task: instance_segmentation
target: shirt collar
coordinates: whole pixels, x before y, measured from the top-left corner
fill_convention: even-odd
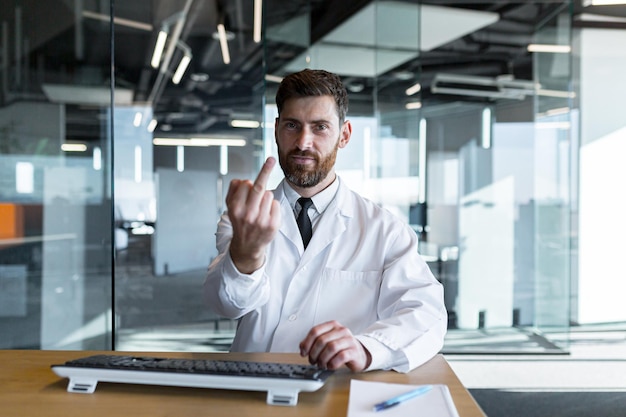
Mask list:
[[[319,214],[323,213],[335,196],[339,187],[339,177],[336,176],[335,180],[326,188],[317,194],[311,197],[314,207]],[[283,188],[285,196],[293,210],[296,211],[297,200],[301,197],[289,184],[285,179]]]

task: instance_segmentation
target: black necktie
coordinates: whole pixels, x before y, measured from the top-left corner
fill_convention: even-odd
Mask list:
[[[313,203],[310,198],[298,198],[298,203],[302,206],[297,218],[297,222],[303,241],[305,249],[306,248],[312,236],[312,225],[310,219],[308,215],[308,209]]]

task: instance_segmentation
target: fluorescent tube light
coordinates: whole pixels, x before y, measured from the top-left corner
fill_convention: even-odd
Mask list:
[[[65,143],[61,145],[61,149],[66,152],[84,152],[87,150],[87,146],[85,144],[79,143]]]
[[[490,107],[484,107],[482,114],[482,122],[481,143],[481,147],[488,150],[491,146],[492,132],[492,112]]]
[[[141,183],[142,181],[142,150],[141,148],[138,144],[134,149],[134,179],[136,183]]]
[[[172,78],[172,82],[175,84],[179,84],[186,70],[190,63],[191,59],[190,55],[184,54]]]
[[[265,80],[270,82],[281,83],[283,79],[283,77],[278,76],[270,74],[266,74],[265,76]]]
[[[151,66],[154,68],[158,68],[168,35],[166,31],[161,30],[158,35],[153,54],[151,61]]]
[[[185,153],[184,146],[178,144],[177,149],[177,171],[179,172],[183,172],[184,170],[184,161]]]
[[[426,178],[426,165],[427,157],[426,153],[427,147],[427,137],[426,135],[427,123],[426,119],[422,118],[419,123],[418,154],[418,176],[419,186],[418,203],[426,203],[426,189],[427,185]]]
[[[223,145],[228,146],[237,146],[241,147],[246,145],[246,139],[230,138],[206,138],[202,137],[188,138],[157,138],[159,137],[153,139],[153,145],[166,146],[219,146]]]
[[[406,95],[409,96],[413,95],[417,93],[421,90],[421,84],[419,83],[417,83],[412,86],[408,88],[405,92]]]
[[[409,102],[405,104],[405,108],[408,110],[416,109],[420,109],[422,107],[422,103],[420,101],[417,101],[413,102]]]
[[[223,59],[224,64],[229,64],[230,62],[230,57],[227,40],[226,33],[224,25],[221,23],[217,25],[217,27],[219,40]]]
[[[621,5],[626,4],[626,2],[625,1],[613,0],[583,0],[583,6],[585,7],[589,6],[608,5]]]
[[[102,152],[100,147],[96,146],[93,150],[93,156],[92,154],[93,164],[93,169],[99,172],[102,168]]]
[[[228,174],[228,146],[222,145],[220,147],[220,173],[223,177],[224,176]]]
[[[557,53],[571,53],[571,46],[567,45],[545,44],[529,44],[527,48],[528,52],[534,52]]]
[[[152,119],[149,123],[147,129],[150,133],[154,132],[158,123],[156,119]]]
[[[559,108],[554,108],[549,110],[544,113],[545,116],[553,116],[569,114],[571,110],[569,107],[561,107]]]
[[[134,116],[133,124],[135,127],[139,127],[141,124],[143,116],[141,112],[139,112],[139,111],[135,113],[135,118]]]
[[[113,21],[115,24],[149,32],[153,30],[153,26],[150,24],[133,20],[116,17],[114,17]],[[103,14],[84,10],[82,14],[84,17],[105,22],[110,22],[110,16],[107,14]]]
[[[552,97],[559,98],[575,98],[576,96],[575,92],[568,91],[554,90],[542,89],[540,88],[536,90],[536,94],[540,96]]]
[[[250,120],[239,120],[235,119],[230,122],[232,127],[241,128],[257,128],[261,125],[258,121]]]
[[[254,0],[254,26],[253,39],[255,43],[261,43],[262,19],[262,0]]]

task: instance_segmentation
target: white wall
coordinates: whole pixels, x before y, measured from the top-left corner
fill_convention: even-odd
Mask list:
[[[626,233],[626,197],[624,193],[624,181],[626,177],[626,106],[624,102],[626,95],[626,47],[626,31],[610,29],[583,29],[577,35],[579,71],[581,124],[579,234],[579,272],[578,323],[588,323],[626,321],[626,309],[623,302],[626,291],[626,273],[624,269],[624,237]]]
[[[153,239],[154,273],[160,275],[203,269],[207,268],[213,257],[217,255],[215,239],[215,234],[217,227],[217,176],[216,172],[196,171],[188,171],[180,172],[168,169],[158,169],[156,173],[157,193],[157,221]]]

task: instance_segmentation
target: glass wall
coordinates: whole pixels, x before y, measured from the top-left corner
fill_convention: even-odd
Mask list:
[[[111,146],[110,27],[106,22],[82,17],[74,2],[55,1],[42,8],[33,1],[2,2],[0,9],[1,40],[0,146],[0,348],[85,349],[110,347],[112,297]],[[109,17],[109,9],[93,11]],[[122,90],[117,99],[124,99]]]
[[[340,174],[357,190],[412,223],[422,239],[419,248],[445,286],[451,329],[459,331],[451,336],[448,351],[473,351],[476,336],[484,340],[476,348],[483,351],[562,351],[566,345],[554,346],[546,337],[545,330],[566,329],[569,324],[570,245],[570,124],[545,124],[545,117],[568,120],[571,103],[569,53],[551,52],[527,53],[529,60],[516,60],[522,45],[525,49],[529,44],[569,46],[571,16],[568,2],[533,5],[512,3],[499,14],[491,2],[475,3],[473,9],[444,7],[426,3],[377,1],[367,4],[338,27],[314,43],[295,69],[307,66],[327,68],[342,75],[351,91],[351,116],[366,127],[356,129],[351,149],[341,155]],[[469,34],[478,45],[490,37],[495,45],[484,51],[488,58],[485,62],[463,62],[476,45],[459,43],[458,38]],[[541,8],[541,22],[529,21],[524,28],[519,15],[536,13]],[[446,27],[446,34],[436,33],[437,22],[460,22]],[[508,29],[515,33],[509,40],[497,42],[495,37]],[[516,51],[506,51],[502,45],[512,43],[520,43]],[[509,54],[509,62],[495,63],[495,56]]]
[[[352,142],[338,156],[338,172],[349,186],[408,221],[420,236],[420,251],[445,287],[450,332],[446,352],[492,352],[565,353],[568,340],[552,340],[550,334],[567,332],[570,320],[571,213],[573,209],[571,173],[574,146],[570,118],[572,101],[570,59],[571,15],[570,2],[509,2],[505,7],[491,2],[424,2],[369,1],[323,36],[311,39],[310,49],[300,52],[288,64],[278,68],[268,53],[270,73],[280,75],[307,67],[327,69],[341,74],[350,92],[351,105],[349,115],[355,127]],[[284,38],[306,40],[310,25],[298,25],[286,20],[282,24],[299,30]],[[276,113],[267,112],[266,123],[270,124]],[[311,20],[311,34],[318,22]]]
[[[576,137],[570,65],[571,21],[570,2],[418,1],[356,1],[342,2],[265,0],[260,31],[253,2],[166,0],[109,2],[53,0],[43,13],[33,1],[21,0],[1,5],[0,204],[0,348],[159,350],[227,350],[236,324],[211,314],[203,303],[201,287],[208,264],[216,253],[214,234],[230,179],[254,177],[265,157],[274,153],[274,96],[280,77],[303,68],[323,68],[340,74],[349,90],[353,140],[338,156],[338,172],[349,186],[408,221],[420,236],[420,251],[445,289],[450,331],[446,347],[447,352],[563,352],[568,346],[551,339],[551,332],[565,332],[572,317],[572,214],[576,199]],[[528,51],[529,43],[554,49]],[[273,172],[273,185],[280,181],[280,172]]]

